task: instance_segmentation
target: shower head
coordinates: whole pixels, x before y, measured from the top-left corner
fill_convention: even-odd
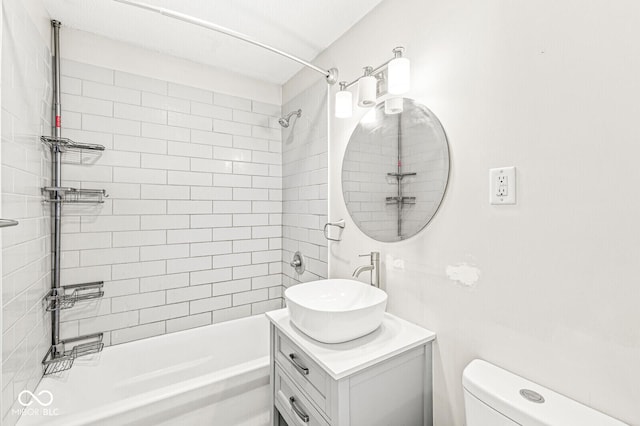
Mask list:
[[[290,113],[282,117],[280,117],[278,121],[280,125],[284,128],[285,128],[289,127],[290,123],[290,118],[295,114],[298,118],[301,117],[302,112],[301,108],[296,111],[290,112]]]

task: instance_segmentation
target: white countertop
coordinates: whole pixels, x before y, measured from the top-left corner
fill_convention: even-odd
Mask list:
[[[428,330],[390,314],[386,313],[380,327],[372,333],[354,340],[337,344],[325,344],[310,338],[292,324],[289,318],[289,311],[285,308],[279,310],[267,312],[266,315],[274,326],[297,345],[337,381],[345,377],[391,357],[434,340],[436,336],[434,332]]]

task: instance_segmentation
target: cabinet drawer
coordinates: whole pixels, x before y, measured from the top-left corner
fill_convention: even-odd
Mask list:
[[[286,373],[276,363],[274,388],[275,394],[275,406],[289,424],[289,426],[329,426],[329,425],[306,397],[293,383]]]
[[[327,402],[329,400],[330,378],[325,371],[321,368],[307,355],[298,347],[294,344],[285,336],[278,332],[276,339],[276,360],[282,368],[306,394],[329,418]]]

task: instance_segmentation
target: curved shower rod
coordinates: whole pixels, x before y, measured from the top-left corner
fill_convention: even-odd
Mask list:
[[[326,70],[293,55],[256,40],[244,34],[213,23],[201,19],[164,8],[129,0],[114,0],[114,1],[154,12],[179,20],[222,33],[260,47],[285,57],[301,64],[323,75],[329,84],[336,84],[338,77],[338,71],[335,67]]]

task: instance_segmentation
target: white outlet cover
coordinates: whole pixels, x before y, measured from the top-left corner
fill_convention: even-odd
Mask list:
[[[489,182],[490,196],[489,198],[490,204],[497,205],[501,205],[516,204],[516,179],[515,166],[507,167],[495,168],[489,169]]]

